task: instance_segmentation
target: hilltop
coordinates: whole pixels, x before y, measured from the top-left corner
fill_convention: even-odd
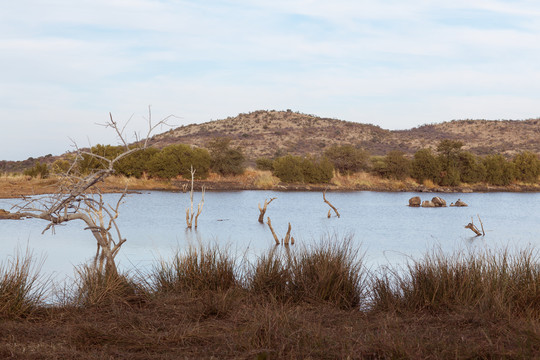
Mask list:
[[[386,130],[374,125],[321,117],[289,111],[257,111],[225,119],[179,127],[154,137],[152,141],[153,145],[161,148],[174,143],[184,143],[204,147],[209,140],[216,137],[230,137],[234,145],[242,147],[250,161],[263,156],[269,157],[288,153],[296,155],[319,154],[332,145],[350,144],[366,149],[373,155],[383,155],[392,150],[400,150],[411,155],[420,148],[436,146],[440,140],[447,139],[460,140],[465,143],[464,149],[479,155],[499,153],[509,156],[524,150],[540,153],[540,119],[522,120],[457,120],[436,124],[430,124],[407,130]]]
[[[348,144],[365,149],[372,155],[384,155],[392,150],[399,150],[411,155],[421,148],[430,147],[434,148],[443,139],[461,140],[465,143],[464,149],[479,155],[498,153],[511,157],[521,151],[530,151],[540,154],[540,119],[518,120],[456,120],[435,124],[429,124],[406,130],[389,130],[373,125],[322,117],[290,111],[262,110],[199,124],[184,125],[155,136],[151,140],[151,145],[161,148],[171,144],[182,143],[203,147],[214,137],[227,137],[232,139],[232,145],[242,147],[247,158],[251,162],[260,157],[272,157],[289,153],[294,155],[321,154],[330,146]],[[9,172],[19,172],[34,165],[36,161],[51,163],[60,157],[49,155],[36,158],[30,158],[24,161],[0,161],[0,171]]]

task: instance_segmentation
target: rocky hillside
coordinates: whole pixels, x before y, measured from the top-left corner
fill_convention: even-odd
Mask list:
[[[227,137],[232,139],[233,145],[242,147],[250,162],[262,156],[271,157],[288,153],[297,155],[320,154],[327,148],[336,144],[349,144],[366,149],[373,155],[383,155],[392,150],[400,150],[411,155],[419,149],[426,147],[434,147],[443,139],[461,140],[465,144],[464,148],[478,155],[485,155],[491,153],[501,153],[509,157],[520,151],[528,150],[540,154],[540,119],[522,120],[463,120],[425,125],[408,130],[391,131],[369,124],[362,124],[289,111],[258,111],[200,124],[195,124],[179,127],[153,137],[152,144],[160,148],[175,143],[183,143],[203,147],[210,140],[216,137]],[[21,171],[34,165],[36,161],[50,163],[59,157],[48,155],[17,162],[9,161],[0,161],[0,172],[10,172]]]
[[[242,114],[222,120],[211,121],[203,124],[183,126],[153,137],[153,145],[160,147],[175,143],[184,143],[203,146],[214,137],[230,137],[234,144],[242,147],[250,160],[263,156],[272,157],[276,155],[289,153],[298,155],[313,154],[320,154],[328,147],[335,144],[352,144],[365,149],[374,155],[382,155],[391,150],[400,150],[410,154],[424,147],[434,147],[441,139],[452,139],[464,141],[466,149],[480,155],[491,153],[502,153],[510,157],[518,151],[529,150],[540,154],[540,119],[520,121],[510,120],[499,121],[477,120],[462,120],[422,126],[408,130],[390,131],[376,126],[320,117],[289,111],[258,111],[247,114]]]

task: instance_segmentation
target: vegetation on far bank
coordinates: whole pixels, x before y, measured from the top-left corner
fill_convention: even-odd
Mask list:
[[[99,273],[89,266],[79,268],[75,282],[56,288],[55,296],[44,291],[52,285],[38,276],[39,269],[31,270],[29,257],[20,257],[14,266],[2,266],[0,277],[0,315],[4,331],[0,332],[0,353],[3,357],[86,359],[102,358],[159,359],[214,357],[220,358],[536,358],[540,353],[540,264],[537,250],[529,249],[514,253],[506,251],[444,254],[435,250],[402,268],[367,269],[360,252],[347,240],[330,238],[311,246],[275,247],[252,261],[241,260],[217,245],[193,247],[178,253],[171,259],[160,262],[148,273],[112,274]],[[57,300],[44,306],[44,295]]]
[[[171,145],[162,149],[150,148],[135,153],[115,163],[116,177],[106,182],[104,186],[112,191],[124,189],[126,182],[131,190],[157,189],[176,190],[183,181],[190,180],[192,165],[195,169],[194,178],[211,190],[264,189],[291,189],[306,190],[329,186],[336,189],[349,190],[404,191],[485,191],[490,190],[539,191],[540,158],[535,153],[522,152],[509,159],[497,154],[478,156],[464,150],[462,141],[442,140],[434,151],[427,148],[418,150],[412,158],[399,151],[392,151],[384,156],[371,156],[367,151],[350,145],[332,146],[319,156],[304,157],[278,154],[273,158],[258,158],[251,168],[241,148],[231,146],[230,139],[216,138],[209,142],[206,149],[181,144]],[[4,174],[0,181],[11,179],[0,193],[0,197],[46,192],[53,182],[48,181],[69,170],[70,162],[69,156],[49,164],[37,163],[23,172],[25,176],[37,179],[44,179],[44,182],[32,181],[32,186],[21,181],[15,181],[16,176]],[[98,157],[86,155],[77,162],[77,171],[86,174],[99,170],[105,165]],[[113,158],[123,151],[122,146],[98,145],[91,149],[92,153],[107,159]],[[43,183],[46,189],[39,189]],[[15,183],[23,187],[18,189]],[[23,189],[30,187],[30,192]]]

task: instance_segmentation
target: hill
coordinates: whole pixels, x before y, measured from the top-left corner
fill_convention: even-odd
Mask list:
[[[435,124],[429,124],[406,130],[387,130],[374,125],[321,117],[290,111],[265,111],[261,110],[224,119],[198,124],[185,125],[154,136],[151,145],[161,148],[171,144],[182,143],[203,147],[214,137],[227,137],[232,139],[232,145],[242,147],[247,158],[251,162],[260,157],[272,157],[289,153],[294,155],[321,154],[332,145],[350,144],[368,150],[371,155],[383,155],[392,150],[400,150],[412,156],[420,148],[430,147],[434,148],[443,139],[461,140],[465,144],[464,149],[479,155],[498,153],[511,157],[521,151],[530,151],[540,154],[540,119],[520,120],[456,120]],[[50,155],[34,158],[30,158],[24,161],[0,161],[0,172],[19,172],[34,165],[36,161],[51,163],[59,157]]]
[[[540,119],[522,120],[457,120],[436,124],[430,124],[407,130],[386,130],[374,125],[357,123],[289,111],[258,111],[196,125],[182,126],[154,137],[152,143],[159,148],[174,143],[184,143],[204,147],[209,140],[216,137],[230,137],[234,145],[242,147],[250,161],[262,156],[272,157],[276,155],[290,153],[296,155],[319,154],[332,145],[350,144],[366,149],[373,155],[383,155],[392,150],[400,150],[412,155],[420,148],[434,147],[443,139],[462,140],[465,144],[464,149],[479,155],[494,153],[501,153],[507,156],[511,156],[518,152],[526,150],[540,153]]]

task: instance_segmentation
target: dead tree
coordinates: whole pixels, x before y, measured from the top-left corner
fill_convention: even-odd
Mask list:
[[[203,209],[205,189],[203,185],[202,190],[202,195],[201,202],[199,202],[196,215],[193,208],[194,201],[193,203],[194,183],[194,175],[196,171],[191,165],[191,179],[190,202],[190,206],[186,210],[186,220],[187,228],[191,229],[193,224],[193,220],[195,216],[195,229],[198,225],[198,218],[201,213]]]
[[[469,229],[475,233],[477,237],[478,236],[485,236],[485,232],[484,229],[483,224],[479,216],[480,215],[477,215],[481,225],[482,233],[474,224],[472,216],[471,218],[471,222],[466,225],[465,228]]]
[[[265,200],[262,209],[260,203],[259,202],[258,206],[260,213],[258,220],[261,224],[264,224],[264,216],[266,212],[267,208],[267,207],[272,201],[276,199],[276,197],[269,199],[269,202],[266,198]]]
[[[75,143],[75,157],[66,173],[60,174],[57,191],[53,194],[29,198],[24,198],[23,202],[14,207],[22,217],[41,219],[49,222],[42,233],[50,230],[54,232],[55,226],[78,219],[86,224],[85,230],[91,231],[97,243],[97,249],[93,264],[98,272],[117,273],[115,258],[126,239],[122,237],[120,230],[116,221],[119,215],[119,207],[126,194],[127,186],[114,206],[109,205],[103,198],[103,192],[98,185],[115,172],[114,166],[117,162],[133,153],[146,148],[151,134],[158,126],[165,125],[172,116],[168,116],[154,124],[152,122],[151,111],[149,106],[148,131],[144,138],[135,137],[135,145],[129,145],[124,134],[127,123],[122,127],[113,119],[112,114],[108,113],[110,120],[103,125],[107,128],[113,128],[125,150],[112,159],[93,153],[91,148],[87,150],[79,149]],[[81,174],[77,166],[84,157],[98,160],[103,164],[102,168],[94,171],[89,174]]]
[[[284,244],[282,245],[288,246],[290,241],[291,246],[292,244],[293,246],[295,242],[294,237],[291,236],[291,225],[289,222],[288,226],[288,230],[285,237],[280,241],[273,228],[271,222],[270,218],[268,216],[267,221],[267,223],[274,238],[276,245]]]
[[[338,218],[340,218],[340,215],[337,209],[327,200],[325,196],[327,190],[326,188],[323,192],[323,199],[325,203],[329,205],[332,210],[334,210],[335,213]],[[330,218],[331,216],[331,212],[329,209],[327,217]]]
[[[267,223],[270,229],[276,243],[276,245],[280,245],[280,241],[273,228],[271,224],[271,221],[269,217],[267,219]]]

